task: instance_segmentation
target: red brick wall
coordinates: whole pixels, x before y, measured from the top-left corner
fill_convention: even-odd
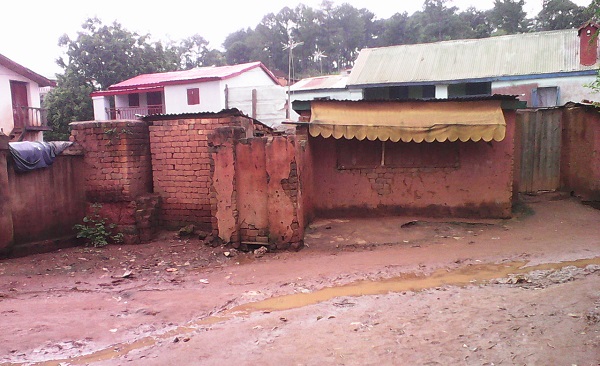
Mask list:
[[[562,133],[561,164],[561,190],[572,192],[584,200],[600,201],[600,115],[595,107],[580,107],[564,108],[562,116],[562,122],[563,126]]]
[[[150,138],[152,161],[154,192],[162,196],[161,224],[168,227],[174,228],[189,224],[195,224],[205,230],[211,230],[211,209],[210,194],[211,188],[210,175],[211,165],[208,146],[208,137],[215,128],[238,126],[245,127],[248,134],[252,135],[254,128],[251,119],[243,116],[230,114],[221,116],[217,115],[200,116],[192,118],[169,120],[152,120],[150,127]]]
[[[97,122],[93,121],[72,123],[72,139],[83,147],[84,154],[86,197],[89,202],[109,202],[132,201],[139,196],[152,192],[152,175],[148,129],[147,123],[140,121],[109,121]]]
[[[149,240],[152,236],[157,208],[159,204],[159,198],[152,195],[152,172],[148,123],[141,121],[122,121],[97,121],[72,123],[71,139],[81,146],[84,153],[82,174],[84,181],[86,201],[90,204],[87,209],[88,216],[95,211],[91,204],[100,203],[101,207],[98,213],[103,217],[107,218],[107,222],[117,224],[117,231],[123,233],[125,243],[136,243]]]

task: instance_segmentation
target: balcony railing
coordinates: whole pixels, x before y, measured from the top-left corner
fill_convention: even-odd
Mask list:
[[[111,108],[107,108],[106,110],[111,120],[120,119],[137,119],[141,116],[149,115],[154,114],[163,114],[163,105],[150,105],[146,107],[131,107]]]
[[[23,106],[17,106],[13,108],[14,124],[14,128],[19,129],[34,127],[47,127],[47,109]]]

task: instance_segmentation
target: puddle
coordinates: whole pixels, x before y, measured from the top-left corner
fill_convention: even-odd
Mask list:
[[[447,285],[458,286],[465,286],[471,284],[483,284],[493,279],[507,277],[508,275],[523,274],[538,270],[558,270],[564,267],[571,266],[583,268],[589,265],[600,265],[600,257],[590,259],[530,266],[524,267],[528,262],[514,262],[498,264],[484,264],[472,265],[452,270],[440,269],[429,275],[408,274],[389,279],[374,281],[360,281],[341,286],[324,288],[310,293],[300,293],[271,298],[261,301],[241,305],[222,312],[218,315],[213,315],[174,329],[157,336],[148,336],[131,343],[114,345],[108,348],[87,355],[66,359],[35,363],[6,363],[1,365],[31,365],[58,366],[62,364],[79,365],[108,360],[123,356],[134,350],[150,347],[161,341],[170,341],[174,337],[192,333],[203,327],[226,321],[235,317],[246,316],[255,312],[266,312],[287,310],[299,308],[320,303],[339,297],[355,297],[367,295],[378,295],[397,292],[412,291],[420,291]]]

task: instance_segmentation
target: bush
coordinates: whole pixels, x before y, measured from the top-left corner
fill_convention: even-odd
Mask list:
[[[91,215],[83,217],[83,224],[77,224],[72,228],[77,231],[77,238],[82,238],[86,239],[86,244],[96,247],[102,247],[110,243],[117,243],[122,241],[123,237],[123,233],[115,233],[112,231],[116,228],[116,224],[112,223],[108,224],[106,223],[107,219],[100,216],[99,211],[102,205],[97,203],[92,205],[93,211]]]

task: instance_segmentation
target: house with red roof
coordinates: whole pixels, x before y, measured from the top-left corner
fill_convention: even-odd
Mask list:
[[[286,92],[272,72],[260,62],[253,62],[244,64],[216,67],[201,67],[188,70],[140,75],[110,86],[107,90],[92,93],[95,120],[136,119],[142,116],[162,114],[184,114],[206,112],[218,112],[224,109],[236,108],[251,117],[271,126],[281,123],[286,117]]]
[[[0,134],[9,136],[12,141],[42,141],[44,131],[52,130],[47,125],[46,116],[40,105],[40,87],[55,86],[54,82],[36,73],[1,54],[0,55]]]

